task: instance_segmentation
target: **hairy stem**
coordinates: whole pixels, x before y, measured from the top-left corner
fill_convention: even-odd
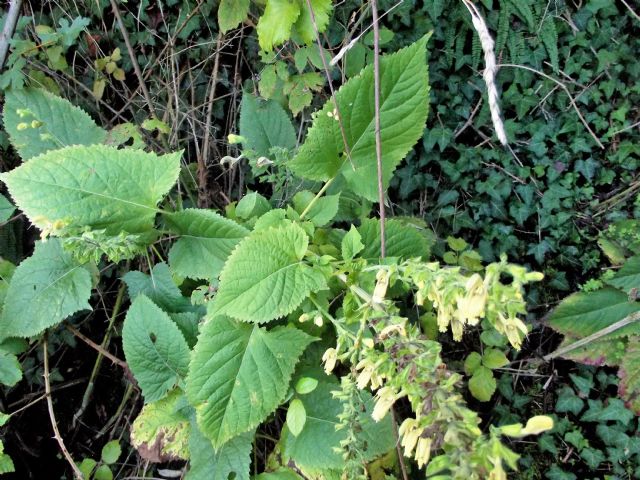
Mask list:
[[[303,211],[300,216],[300,220],[303,220],[313,206],[322,196],[337,177],[333,177],[325,182],[323,186],[313,199],[310,202]]]

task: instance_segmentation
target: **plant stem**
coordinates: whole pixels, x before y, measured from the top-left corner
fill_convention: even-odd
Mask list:
[[[333,177],[325,182],[325,183],[321,189],[305,208],[300,216],[300,220],[303,220],[313,206],[318,200],[326,191],[333,182],[336,177]]]
[[[19,16],[22,2],[22,0],[12,0],[10,3],[3,30],[0,34],[0,71],[3,70],[9,47],[10,41],[14,33]]]
[[[54,434],[63,455],[71,467],[75,477],[79,480],[83,480],[84,476],[77,466],[75,462],[68,451],[60,434],[54,412],[51,394],[50,376],[49,367],[47,337],[45,333],[43,341],[44,371],[45,392],[50,420]]]

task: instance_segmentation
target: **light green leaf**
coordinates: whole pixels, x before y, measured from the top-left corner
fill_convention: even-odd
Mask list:
[[[385,223],[385,231],[386,257],[401,257],[406,259],[417,257],[426,257],[429,253],[429,243],[424,235],[423,235],[412,225],[408,225],[399,220],[393,219],[387,219]],[[358,230],[365,248],[360,254],[361,257],[372,261],[379,261],[381,254],[380,227],[380,223],[379,219],[366,219],[362,223]]]
[[[8,201],[4,195],[0,194],[0,222],[4,222],[8,220],[11,216],[15,210],[15,206]]]
[[[214,300],[211,315],[225,314],[238,319],[247,321],[266,322],[289,314],[303,302],[311,292],[326,289],[326,282],[322,273],[305,264],[302,260],[307,250],[308,238],[302,229],[295,223],[281,228],[271,228],[254,232],[239,244],[227,261],[220,276],[219,290]]]
[[[486,367],[493,370],[499,368],[506,366],[510,362],[502,350],[488,348],[484,352],[482,358],[482,364]]]
[[[112,440],[103,446],[101,453],[101,459],[104,463],[109,464],[113,464],[117,461],[121,454],[122,450],[120,445],[119,440]]]
[[[246,139],[244,146],[253,150],[259,156],[270,157],[270,148],[277,147],[292,149],[296,144],[296,134],[290,119],[279,103],[273,100],[263,100],[245,91],[242,98],[239,123],[240,135]]]
[[[482,362],[482,356],[477,352],[472,352],[465,358],[464,365],[464,370],[467,375],[472,375],[476,369],[480,367]]]
[[[319,34],[324,32],[329,22],[329,18],[332,10],[332,4],[331,0],[309,0],[312,7],[315,19],[315,26],[313,21],[306,1],[302,0],[302,5],[300,14],[294,26],[294,30],[306,44],[310,45],[314,43],[316,39],[316,28]]]
[[[6,94],[3,115],[4,124],[14,146],[24,161],[47,151],[73,145],[90,145],[103,143],[107,137],[107,132],[96,125],[94,121],[82,110],[74,106],[67,100],[40,89],[25,89],[21,90],[11,89]]]
[[[172,270],[180,276],[198,279],[212,280],[218,276],[227,258],[235,246],[248,234],[248,230],[231,220],[225,218],[213,211],[197,209],[188,209],[183,211],[168,215],[165,218],[169,228],[174,232],[180,235],[180,239],[173,245],[169,253],[169,260]]]
[[[49,152],[35,158],[8,173],[1,174],[0,179],[7,184],[10,193],[17,205],[40,230],[48,231],[67,227],[82,230],[88,228],[96,230],[105,229],[108,234],[116,235],[123,231],[134,234],[149,231],[153,226],[158,203],[168,192],[178,179],[181,152],[160,156],[138,150],[125,149],[121,150],[111,147],[95,145],[91,146],[75,146]]]
[[[480,366],[475,369],[473,376],[469,380],[468,384],[469,390],[474,397],[480,401],[485,402],[490,400],[496,389],[497,384],[492,372],[488,367]]]
[[[351,225],[349,232],[343,237],[341,245],[341,251],[343,259],[347,261],[351,261],[354,257],[364,249],[364,245],[361,240],[361,236],[360,234],[354,225]]]
[[[242,434],[230,440],[215,451],[211,441],[204,436],[193,422],[189,441],[190,459],[190,468],[184,480],[227,480],[231,478],[238,480],[249,480],[253,434],[252,432]]]
[[[17,384],[22,379],[22,372],[20,363],[15,355],[9,353],[2,350],[0,350],[0,384],[11,387]]]
[[[311,221],[317,227],[322,227],[329,223],[336,215],[338,210],[340,194],[328,195],[318,198],[306,214],[305,219]],[[303,212],[315,197],[314,193],[307,190],[297,192],[293,199],[293,204],[296,211],[300,214]]]
[[[267,0],[266,8],[257,25],[257,29],[259,44],[262,50],[266,51],[270,51],[276,46],[286,41],[290,38],[292,28],[300,14],[301,8],[298,0]]]
[[[303,480],[300,476],[292,470],[288,469],[281,469],[274,472],[266,473],[262,473],[252,478],[255,480]]]
[[[179,389],[175,389],[162,399],[145,405],[133,423],[131,431],[131,443],[139,452],[144,459],[153,462],[163,462],[181,459],[185,460],[189,458],[189,439],[191,432],[191,426],[188,418],[182,412],[180,408],[186,404],[185,396]]]
[[[165,396],[170,389],[182,382],[188,371],[190,354],[188,346],[182,334],[166,313],[144,295],[140,295],[132,303],[127,313],[122,333],[123,347],[126,359],[129,366],[140,386],[147,403],[159,400]]]
[[[93,480],[113,480],[113,473],[108,465],[100,465],[96,470],[93,477]]]
[[[286,422],[290,432],[295,436],[299,435],[303,429],[306,421],[306,411],[304,405],[300,399],[296,398],[290,402],[286,417]]]
[[[617,271],[614,277],[606,282],[606,283],[627,293],[634,289],[640,290],[640,256],[636,256],[627,260],[624,264],[621,269]]]
[[[338,416],[344,411],[341,401],[333,397],[331,391],[341,389],[336,382],[320,381],[318,387],[308,395],[300,397],[306,411],[306,420],[304,428],[298,436],[293,436],[286,428],[283,434],[283,451],[287,460],[291,459],[299,468],[313,470],[342,469],[344,462],[341,453],[334,450],[347,435],[346,429],[336,430],[338,423]],[[366,409],[360,416],[362,430],[356,435],[366,441],[367,449],[363,452],[365,461],[370,461],[394,448],[394,438],[390,416],[388,414],[381,422],[375,422],[371,417],[374,402],[371,396],[364,390],[361,395],[365,401]]]
[[[271,206],[266,198],[258,193],[252,192],[244,196],[238,203],[236,207],[236,216],[242,219],[248,219],[252,217],[258,217],[271,210]]]
[[[86,458],[82,460],[82,461],[78,466],[79,470],[83,473],[85,479],[90,479],[93,471],[97,464],[98,463],[94,460],[90,458]]]
[[[68,253],[63,249],[59,240],[50,238],[50,241],[37,243],[34,254],[23,262],[16,268],[7,292],[0,322],[0,337],[27,337],[36,335],[60,322],[74,313],[83,310],[92,310],[88,300],[91,293],[92,284],[90,272],[80,264]]]
[[[218,22],[220,31],[223,33],[235,28],[248,17],[250,3],[249,0],[221,0],[218,12]]]
[[[335,95],[351,154],[351,163],[346,157],[342,134],[336,115],[334,102],[330,99],[316,115],[305,142],[289,165],[295,174],[307,179],[327,181],[341,171],[354,192],[372,201],[377,199],[377,174],[375,149],[374,94],[373,66],[367,66],[360,75],[352,78],[345,83]],[[393,54],[382,57],[380,63],[381,94],[380,98],[381,130],[384,183],[386,189],[395,168],[422,135],[428,111],[428,76],[426,60],[427,35],[417,42]]]
[[[191,404],[195,406],[200,428],[217,449],[230,439],[259,425],[283,401],[288,389],[291,376],[299,357],[313,338],[294,328],[278,327],[269,331],[257,326],[235,322],[219,315],[205,323],[194,351],[187,380],[187,393]]]
[[[296,392],[300,395],[311,393],[316,388],[318,384],[318,380],[314,378],[310,377],[301,377],[296,383],[295,388]]]
[[[169,268],[165,262],[155,264],[149,275],[139,271],[129,271],[123,276],[123,280],[127,285],[129,297],[133,300],[142,294],[147,297],[168,313],[177,313],[186,312],[194,310],[189,299],[183,296],[180,290],[174,282]]]
[[[9,473],[15,472],[15,468],[12,460],[9,455],[4,453],[4,446],[2,441],[0,439],[0,475],[4,474]]]

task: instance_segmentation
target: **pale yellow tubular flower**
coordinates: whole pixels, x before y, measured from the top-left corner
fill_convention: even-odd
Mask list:
[[[469,323],[475,325],[479,320],[479,318],[484,316],[486,303],[488,294],[481,277],[477,274],[473,274],[467,281],[465,286],[466,294],[462,297],[458,297],[457,302],[458,309],[462,318],[466,319]]]
[[[376,394],[377,400],[374,409],[372,413],[372,417],[377,423],[384,418],[398,397],[394,390],[390,387],[385,386],[380,389]]]
[[[407,418],[403,422],[398,431],[398,433],[401,438],[401,444],[404,448],[404,457],[411,457],[412,453],[423,430],[419,428],[417,419]]]
[[[384,270],[379,270],[376,275],[377,281],[372,297],[373,303],[382,303],[386,294],[388,288],[389,282],[389,273]]]
[[[401,336],[406,337],[406,332],[404,324],[392,324],[384,327],[380,333],[380,339],[384,339],[391,335],[392,333],[396,333]]]
[[[337,352],[335,348],[328,348],[323,355],[322,360],[324,363],[324,369],[327,375],[331,373],[335,367],[337,360]]]
[[[424,438],[422,437],[418,439],[415,456],[419,469],[420,468],[427,464],[430,458],[430,454],[432,442],[432,438]]]
[[[356,365],[356,370],[362,369],[358,376],[356,380],[357,388],[363,390],[369,383],[371,379],[375,367],[373,363],[368,359],[364,359]]]
[[[462,339],[464,327],[464,323],[462,323],[459,319],[455,318],[451,320],[451,328],[453,336],[454,341],[461,341]]]
[[[364,338],[362,341],[363,345],[368,348],[370,349],[374,348],[374,342],[372,338]]]

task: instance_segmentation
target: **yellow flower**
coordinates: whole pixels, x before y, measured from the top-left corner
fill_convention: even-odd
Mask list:
[[[424,438],[422,437],[418,440],[416,449],[415,458],[418,464],[418,467],[421,468],[428,463],[430,456],[430,451],[432,443],[432,438]]]
[[[337,352],[335,348],[328,348],[323,355],[322,360],[324,363],[324,369],[327,375],[331,373],[335,367],[337,360]]]
[[[383,387],[376,393],[377,399],[376,404],[372,413],[372,418],[377,422],[384,418],[398,397],[397,395],[391,387]]]

